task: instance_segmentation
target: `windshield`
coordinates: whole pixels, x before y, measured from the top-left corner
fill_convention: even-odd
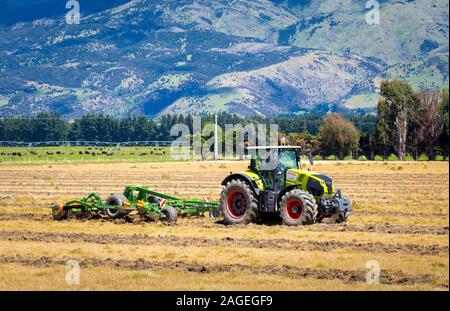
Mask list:
[[[276,169],[282,171],[286,168],[298,169],[297,155],[295,150],[279,150],[278,153],[278,159],[274,158],[273,159],[275,162],[270,162],[271,156],[267,157],[264,161],[259,154],[252,155],[252,160],[251,167],[257,171],[266,170],[271,170]],[[275,151],[272,151],[272,155]],[[274,165],[269,164],[271,163]],[[262,165],[267,164],[268,165]]]
[[[283,165],[288,168],[298,169],[297,155],[295,150],[280,150],[279,155],[279,162]]]

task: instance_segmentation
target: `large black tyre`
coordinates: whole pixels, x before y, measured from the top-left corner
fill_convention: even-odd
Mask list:
[[[280,204],[280,213],[284,224],[290,226],[305,225],[309,225],[314,223],[316,219],[318,211],[318,206],[313,196],[309,193],[300,189],[294,189],[283,195]]]
[[[161,209],[161,214],[162,212],[161,218],[160,218],[163,223],[171,224],[176,222],[177,220],[177,212],[175,208],[171,206],[165,206],[165,207]]]
[[[108,197],[106,201],[107,205],[109,205],[121,207],[126,202],[128,202],[128,199],[122,194],[113,194]],[[115,219],[123,217],[128,214],[127,213],[127,212],[120,209],[121,208],[118,208],[114,209],[106,209],[106,213],[110,218]]]
[[[258,207],[258,200],[255,193],[245,181],[237,179],[227,182],[221,194],[220,201],[220,209],[226,224],[247,224],[251,222],[257,222],[259,218]]]
[[[67,210],[63,208],[65,207],[57,204],[54,204],[52,207],[52,215],[54,220],[62,220],[67,218]]]

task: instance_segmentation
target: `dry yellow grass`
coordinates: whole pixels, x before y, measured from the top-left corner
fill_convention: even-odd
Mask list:
[[[288,248],[279,249],[218,246],[208,246],[206,253],[204,247],[196,245],[181,246],[155,245],[130,245],[114,244],[110,245],[91,243],[46,243],[46,247],[42,247],[42,242],[14,241],[0,241],[3,256],[21,256],[29,258],[47,257],[56,258],[68,258],[80,260],[84,258],[112,259],[117,260],[124,258],[128,260],[137,260],[141,258],[146,260],[158,262],[165,261],[180,261],[205,265],[231,265],[238,263],[249,265],[254,267],[263,266],[283,267],[284,265],[301,268],[326,269],[337,269],[359,271],[364,275],[365,263],[370,260],[378,260],[383,270],[390,271],[400,271],[409,275],[422,274],[432,274],[443,283],[448,277],[448,260],[443,256],[422,255],[399,253],[372,253],[346,248],[338,249],[332,252],[292,250]]]
[[[0,289],[38,290],[51,289],[67,290],[76,289],[151,290],[166,289],[193,290],[259,289],[300,290],[332,289],[353,290],[437,290],[448,289],[448,163],[430,162],[350,162],[319,162],[313,169],[329,175],[352,201],[355,212],[351,215],[347,227],[319,224],[307,227],[293,228],[276,225],[256,225],[225,227],[209,219],[180,219],[177,226],[165,226],[160,223],[130,224],[115,224],[111,222],[85,221],[54,222],[49,218],[48,204],[79,197],[91,191],[97,192],[103,196],[121,191],[126,184],[145,184],[154,189],[183,197],[218,197],[221,190],[220,181],[231,171],[244,170],[248,162],[225,162],[79,164],[37,165],[0,165],[0,197],[14,194],[14,199],[0,199]],[[82,267],[81,285],[73,287],[66,285],[64,263],[68,258],[92,263]],[[366,260],[378,260],[387,283],[376,286],[364,283]],[[131,243],[134,233],[144,236],[147,242],[155,238],[155,243]],[[155,262],[157,269],[146,265],[137,270],[131,267],[142,259],[148,263]],[[176,262],[182,265],[172,270],[166,262]],[[107,258],[116,261],[127,261],[116,266],[108,263]],[[29,240],[29,236],[44,236],[50,234],[41,240]],[[105,244],[103,236],[118,236]],[[207,267],[208,272],[195,270],[198,265]],[[83,241],[98,236],[99,240]],[[166,244],[163,239],[175,240]],[[302,246],[297,249],[290,244]],[[308,274],[302,277],[305,268]],[[74,239],[67,238],[70,233]]]
[[[14,264],[0,265],[0,290],[11,289],[11,282],[16,290],[140,290],[176,290],[183,291],[195,289],[200,290],[227,290],[231,288],[235,290],[271,290],[275,288],[279,290],[343,290],[427,290],[430,286],[419,284],[402,286],[394,285],[368,285],[364,283],[350,284],[337,280],[319,280],[312,278],[295,279],[283,276],[257,275],[239,271],[203,274],[192,272],[174,271],[170,269],[155,271],[151,270],[133,271],[107,267],[85,268],[80,272],[80,285],[68,285],[65,281],[66,270],[63,266],[49,267],[31,267]]]
[[[338,232],[314,231],[316,227],[301,227],[294,229],[283,226],[274,226],[250,224],[244,227],[227,227],[215,225],[215,221],[206,218],[193,221],[189,219],[179,219],[177,226],[166,226],[160,223],[124,224],[117,224],[110,222],[102,222],[90,221],[84,222],[73,220],[67,222],[45,221],[0,221],[2,230],[15,231],[70,233],[81,233],[111,235],[118,234],[124,235],[143,234],[151,236],[175,235],[179,237],[191,238],[227,238],[256,240],[261,239],[278,239],[287,238],[293,241],[321,241],[338,240],[344,242],[358,242],[363,243],[378,242],[386,244],[403,244],[414,243],[422,245],[435,245],[448,246],[448,235],[420,234],[397,234],[366,232]],[[322,226],[318,224],[314,226]]]

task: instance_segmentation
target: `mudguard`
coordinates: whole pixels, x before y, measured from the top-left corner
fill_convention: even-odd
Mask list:
[[[259,195],[260,190],[264,190],[265,187],[260,178],[257,174],[249,170],[249,171],[231,174],[228,176],[222,181],[221,185],[225,185],[228,182],[233,179],[240,179],[245,181],[249,184],[256,195]]]

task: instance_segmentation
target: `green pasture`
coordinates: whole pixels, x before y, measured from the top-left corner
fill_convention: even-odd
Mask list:
[[[0,163],[31,163],[66,162],[108,162],[112,161],[155,162],[176,160],[171,157],[170,147],[134,146],[124,146],[120,147],[110,146],[59,146],[55,147],[34,147],[30,148],[24,147],[0,147]]]

